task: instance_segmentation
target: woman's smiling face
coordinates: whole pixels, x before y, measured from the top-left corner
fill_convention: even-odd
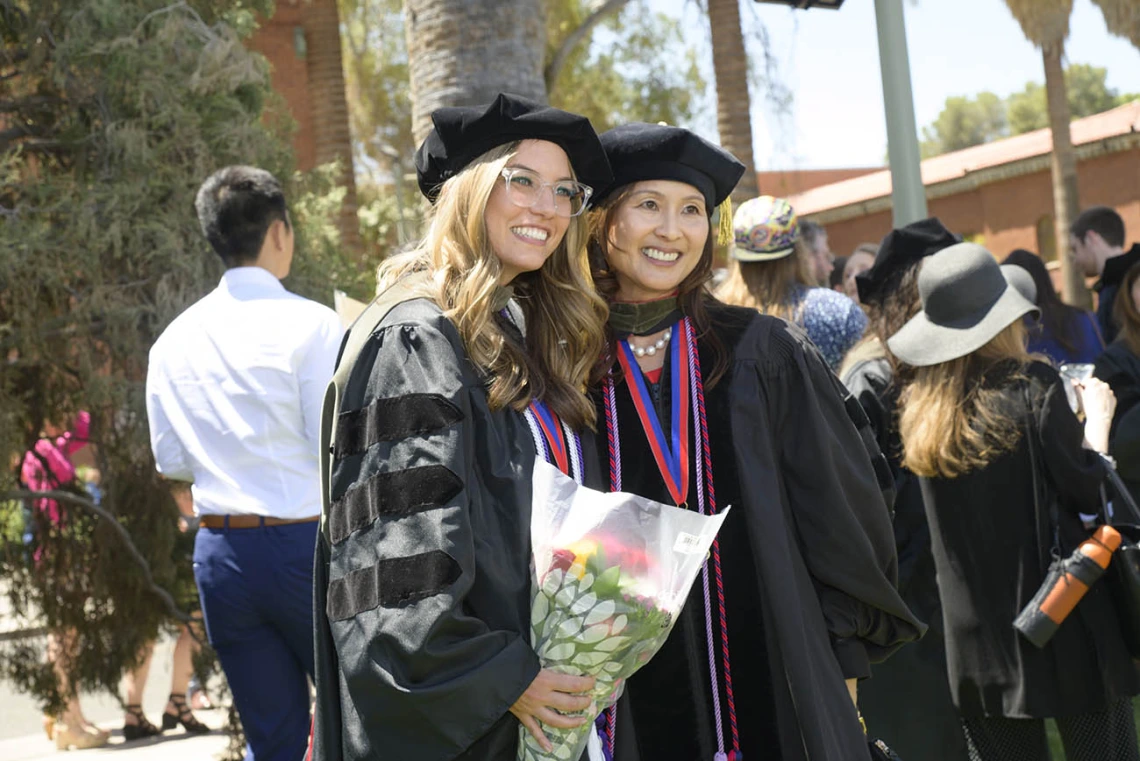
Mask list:
[[[618,283],[617,299],[629,302],[649,301],[671,295],[698,265],[710,233],[710,223],[703,194],[692,185],[672,180],[650,180],[635,183],[620,201],[607,230],[607,261]]]
[[[499,177],[489,199],[484,216],[489,241],[502,266],[501,284],[509,284],[519,273],[539,270],[562,241],[570,222],[569,218],[558,215],[554,190],[542,188],[535,204],[529,208],[521,207],[512,201],[505,179]],[[523,140],[514,156],[508,163],[506,168],[530,170],[544,183],[554,183],[573,179],[569,160],[564,150],[557,144],[541,140]]]

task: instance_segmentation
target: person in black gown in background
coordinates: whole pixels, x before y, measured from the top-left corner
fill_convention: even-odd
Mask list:
[[[855,278],[860,300],[869,315],[868,335],[847,354],[839,377],[866,412],[880,449],[888,459],[897,490],[893,525],[899,562],[898,587],[903,600],[929,628],[922,640],[908,644],[887,661],[872,668],[872,677],[860,687],[860,706],[870,731],[885,738],[904,761],[967,761],[965,742],[949,691],[941,612],[930,535],[917,476],[901,466],[902,446],[898,431],[897,404],[905,370],[887,348],[886,340],[921,309],[916,277],[925,258],[962,240],[931,217],[894,230],[885,237],[876,254],[873,266]]]

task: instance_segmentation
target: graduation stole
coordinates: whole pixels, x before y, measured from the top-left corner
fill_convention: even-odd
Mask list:
[[[671,496],[679,506],[685,507],[688,485],[688,417],[690,413],[700,444],[693,447],[696,473],[698,510],[703,514],[710,515],[717,512],[703,383],[694,329],[686,316],[673,329],[673,344],[670,348],[672,449],[667,447],[641,371],[627,341],[619,341],[618,359],[644,431]],[[716,718],[717,750],[712,761],[738,761],[741,757],[730,662],[725,596],[718,540],[713,540],[710,557],[702,569],[704,616],[714,714]],[[610,471],[611,491],[622,491],[622,467],[614,381],[611,374],[605,379],[603,392]],[[714,593],[719,629],[720,659],[731,737],[731,747],[727,752],[722,723],[721,690],[716,666],[716,638],[712,630]],[[616,703],[600,715],[596,722],[608,759],[614,759],[616,728]]]
[[[673,339],[669,351],[671,402],[670,437],[665,437],[644,378],[628,340],[619,340],[617,357],[656,463],[671,496],[677,506],[686,507],[689,484],[689,363],[681,358],[683,344],[687,350],[688,336],[678,322],[672,333]]]
[[[581,442],[577,432],[571,429],[541,400],[533,400],[528,406],[524,414],[534,439],[537,453],[548,463],[553,465],[580,484],[583,482]]]

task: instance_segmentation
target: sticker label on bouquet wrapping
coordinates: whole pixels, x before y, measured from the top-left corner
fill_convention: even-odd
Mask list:
[[[694,554],[702,552],[702,541],[700,536],[685,532],[678,533],[672,550],[677,553],[688,555]]]

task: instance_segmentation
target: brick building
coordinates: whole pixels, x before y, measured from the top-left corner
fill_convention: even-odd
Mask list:
[[[939,217],[949,228],[983,244],[1000,259],[1017,247],[1040,253],[1047,261],[1055,259],[1057,249],[1054,235],[1050,129],[1044,129],[928,159],[921,164],[930,215]],[[1123,217],[1131,241],[1140,240],[1140,100],[1072,123],[1071,133],[1077,155],[1080,207],[1103,204],[1115,208]],[[799,192],[788,199],[800,215],[827,226],[830,246],[836,254],[848,254],[861,242],[877,242],[892,228],[890,175],[887,169]]]
[[[278,0],[273,17],[260,20],[260,26],[248,43],[249,47],[265,56],[270,63],[272,87],[284,98],[290,114],[297,124],[293,145],[297,168],[304,171],[340,158],[344,169],[340,182],[348,188],[340,219],[342,239],[349,246],[358,247],[359,241],[351,139],[342,60],[337,0]]]
[[[762,194],[785,198],[799,194],[811,189],[874,173],[879,171],[884,167],[862,168],[796,169],[790,170],[770,170],[757,172],[758,186]]]

